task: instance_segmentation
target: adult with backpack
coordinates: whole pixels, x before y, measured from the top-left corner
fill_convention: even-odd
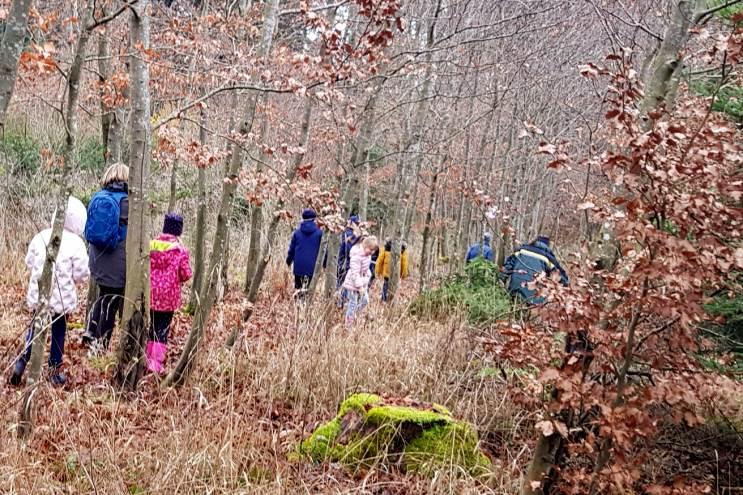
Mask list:
[[[491,243],[491,234],[487,232],[483,235],[482,242],[476,243],[470,246],[466,256],[466,264],[477,258],[481,257],[487,261],[492,262],[494,261],[494,257],[492,249],[490,245]]]
[[[101,181],[102,188],[92,197],[87,210],[88,217],[85,229],[85,237],[88,242],[90,273],[99,288],[99,295],[92,307],[88,316],[87,328],[82,340],[89,348],[93,355],[108,348],[117,314],[122,310],[126,278],[126,241],[129,205],[128,198],[128,188],[129,168],[121,162],[108,167]]]

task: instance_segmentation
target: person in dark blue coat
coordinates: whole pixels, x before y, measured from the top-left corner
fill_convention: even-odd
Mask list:
[[[471,245],[467,253],[466,258],[467,263],[478,257],[483,257],[486,261],[493,262],[494,260],[493,252],[490,246],[491,242],[491,234],[486,232],[483,236],[482,242]]]
[[[499,276],[504,282],[508,279],[508,291],[513,296],[517,296],[530,305],[539,305],[545,303],[545,297],[537,296],[535,290],[529,288],[528,284],[536,279],[538,274],[545,273],[549,276],[556,270],[560,273],[560,282],[566,287],[569,282],[568,275],[559,263],[549,245],[550,241],[548,237],[541,235],[531,243],[520,246],[506,261]]]
[[[317,225],[315,221],[317,216],[314,210],[310,209],[305,209],[302,214],[302,222],[293,234],[290,244],[286,260],[288,266],[293,266],[293,271],[295,278],[295,289],[300,291],[305,292],[311,281],[313,276],[315,266],[320,248],[322,236],[322,231]]]
[[[357,215],[351,215],[349,219],[348,225],[341,235],[337,264],[337,283],[336,287],[338,288],[343,284],[350,265],[350,253],[351,249],[359,240],[359,238],[354,231],[354,227],[358,227],[360,220]]]

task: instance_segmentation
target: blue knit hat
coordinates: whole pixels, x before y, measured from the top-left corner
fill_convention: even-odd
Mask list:
[[[544,243],[544,244],[549,246],[550,242],[550,238],[548,236],[544,235],[539,235],[536,240],[539,242]]]
[[[305,220],[315,219],[317,217],[316,213],[313,209],[310,208],[306,209],[302,212],[302,219]]]
[[[181,236],[183,229],[183,219],[180,215],[173,213],[166,213],[163,226],[163,233],[172,235],[177,236]]]
[[[349,218],[350,222],[355,224],[359,224],[360,223],[360,219],[358,215],[351,215]]]

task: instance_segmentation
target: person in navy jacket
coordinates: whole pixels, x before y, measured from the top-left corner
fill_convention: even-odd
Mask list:
[[[320,248],[322,236],[322,231],[315,222],[317,216],[314,210],[310,209],[305,209],[302,214],[302,221],[298,228],[293,233],[286,260],[288,266],[293,266],[293,271],[295,278],[295,289],[299,291],[305,292],[311,281],[314,273],[314,270]]]
[[[567,273],[559,263],[549,245],[550,241],[547,236],[538,236],[536,240],[531,243],[520,246],[506,261],[500,273],[501,280],[505,281],[510,277],[508,281],[508,290],[511,295],[519,297],[530,305],[539,305],[545,303],[545,297],[535,295],[535,290],[529,288],[528,284],[533,281],[539,273],[545,272],[548,276],[556,270],[559,272],[562,285],[567,286],[569,281]]]

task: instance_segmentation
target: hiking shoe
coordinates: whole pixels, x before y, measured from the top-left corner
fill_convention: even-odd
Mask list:
[[[88,346],[94,341],[96,340],[96,338],[93,334],[86,330],[83,334],[82,337],[82,341],[83,345]]]
[[[25,370],[26,364],[22,359],[18,359],[15,364],[14,369],[9,381],[12,386],[20,386],[23,374]]]
[[[90,358],[100,357],[104,354],[106,350],[103,342],[99,339],[94,338],[88,343],[88,348],[87,357]]]
[[[57,369],[53,369],[49,377],[49,380],[52,385],[61,387],[65,385],[67,380],[65,375]]]

